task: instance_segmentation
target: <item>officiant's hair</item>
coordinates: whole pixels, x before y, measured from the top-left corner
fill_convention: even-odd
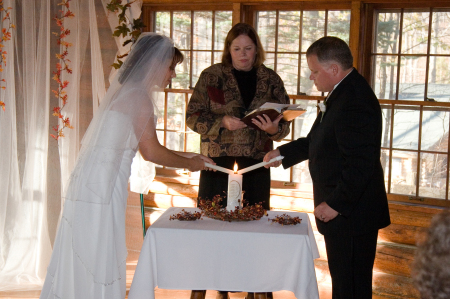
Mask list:
[[[256,53],[255,60],[252,67],[259,67],[264,63],[265,59],[265,52],[259,37],[255,29],[251,25],[244,23],[237,23],[232,27],[228,33],[224,43],[224,48],[222,58],[222,64],[226,66],[232,66],[232,58],[230,52],[230,47],[233,41],[234,40],[241,35],[246,35],[252,40],[256,47]]]
[[[415,285],[419,291],[422,299],[443,299],[450,298],[450,212],[447,210],[438,214],[433,217],[425,239],[418,244],[414,261],[412,265],[412,271],[411,275],[414,281]]]
[[[310,45],[311,46],[307,49],[306,56],[308,57],[311,55],[316,55],[319,62],[324,63],[333,61],[339,63],[343,69],[343,70],[347,70],[353,67],[353,57],[350,49],[346,42],[339,38],[331,36],[327,36],[321,38]]]

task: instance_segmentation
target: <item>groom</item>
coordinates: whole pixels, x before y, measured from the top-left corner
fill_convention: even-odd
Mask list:
[[[280,155],[284,156],[282,163],[284,169],[308,159],[313,186],[316,223],[319,231],[324,236],[330,273],[332,281],[332,299],[372,299],[372,273],[376,250],[378,230],[389,225],[390,220],[382,166],[380,162],[380,153],[382,130],[382,121],[380,105],[371,88],[363,77],[352,67],[353,59],[350,49],[344,41],[335,37],[323,37],[312,44],[306,52],[308,68],[312,71],[310,76],[319,91],[328,92],[327,99],[307,136],[281,146],[265,155],[264,162]],[[281,162],[275,162],[266,166],[279,166]]]

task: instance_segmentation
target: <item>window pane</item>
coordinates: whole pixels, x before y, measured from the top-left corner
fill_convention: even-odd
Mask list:
[[[450,57],[438,57],[430,56],[429,70],[428,85],[427,96],[436,100],[440,102],[450,102]]]
[[[206,68],[210,66],[211,66],[211,52],[193,52],[194,57],[193,60],[193,66],[192,83],[194,87],[196,83],[197,82],[201,72]]]
[[[426,54],[427,52],[428,35],[429,17],[429,12],[405,12],[403,16],[402,49],[401,47],[401,52],[405,54]]]
[[[200,50],[212,50],[212,11],[194,11],[194,28],[193,45],[193,49]]]
[[[223,62],[222,61],[222,57],[223,51],[215,51],[214,54],[214,62],[213,62],[214,64],[219,63]]]
[[[344,10],[340,11],[328,11],[328,21],[327,36],[335,36],[340,38],[348,44],[349,43],[350,27],[350,20],[351,12],[348,10]]]
[[[157,124],[156,129],[164,129],[164,125],[165,103],[165,96],[163,92],[162,94],[156,97],[156,99],[155,104],[159,111],[157,120]]]
[[[190,49],[191,43],[191,12],[187,11],[188,12],[173,12],[173,39],[176,47],[177,47],[181,50]]]
[[[186,148],[186,152],[191,152],[200,153],[200,135],[194,132],[192,133],[190,133],[186,134],[187,141]]]
[[[397,54],[398,52],[399,35],[400,17],[400,13],[396,12],[379,12],[377,17],[376,34],[375,51],[376,53]]]
[[[170,37],[170,12],[158,12],[156,13],[156,17],[155,32],[158,33],[159,33],[168,37]]]
[[[422,133],[421,148],[422,150],[444,152],[448,152],[448,139],[449,117],[449,109],[445,108],[446,111],[442,111],[440,108],[437,112],[435,108],[425,107],[423,112],[422,121]],[[434,109],[435,111],[431,110]]]
[[[173,132],[166,132],[166,147],[172,150],[179,151],[184,151],[184,135],[183,133]]]
[[[167,116],[167,124],[166,129],[171,130],[184,131],[185,125],[184,126],[185,119],[184,112],[186,108],[185,103],[184,94],[176,93],[168,93]]]
[[[298,100],[294,103],[301,104],[301,108],[306,109],[305,113],[295,119],[293,125],[295,129],[294,138],[295,139],[302,137],[306,137],[310,130],[317,116],[317,101],[306,101]]]
[[[420,114],[419,110],[410,110],[406,107],[404,107],[395,109],[394,115],[393,146],[394,148],[405,149],[411,149],[418,150],[419,126],[419,120]]]
[[[390,105],[383,105],[381,106],[382,114],[382,126],[383,124],[382,133],[382,138],[381,147],[389,148],[390,144],[390,140],[391,120],[392,110]]]
[[[379,56],[375,55],[373,59],[375,60],[374,70],[375,72],[373,88],[376,95],[380,99],[396,99],[397,68],[397,56]]]
[[[449,32],[450,26],[450,11],[443,11],[439,12],[434,12],[432,22],[431,45],[431,54],[450,54],[450,36]]]
[[[276,168],[272,167],[270,168],[271,172],[271,180],[282,181],[290,181],[290,168],[285,169],[282,167],[278,167]],[[276,149],[277,147],[287,143],[286,141],[281,141],[283,142],[274,142],[274,148]]]
[[[280,11],[279,14],[278,42],[278,51],[291,52],[299,52],[299,43],[300,21],[300,11]]]
[[[403,100],[412,100],[423,101],[425,92],[425,84],[426,62],[426,57],[410,56],[405,56],[401,58],[400,81],[398,99]]]
[[[313,90],[314,86],[314,82],[313,81],[309,79],[311,73],[307,64],[306,54],[302,54],[300,64],[301,62],[301,66],[300,73],[301,71],[300,82],[300,93],[303,94],[314,95]],[[321,94],[322,93],[318,92],[317,95]]]
[[[177,65],[176,68],[176,77],[172,79],[172,88],[183,89],[188,89],[189,87],[189,81],[190,61],[191,63],[190,55],[190,51],[182,51],[183,55],[184,55],[184,59],[182,63]]]
[[[164,143],[164,131],[161,131],[157,130],[157,136],[158,140],[162,146]]]
[[[214,50],[219,50],[223,51],[224,46],[224,42],[228,33],[232,26],[232,12],[230,11],[216,11],[215,14],[215,33]]]
[[[297,94],[298,70],[298,54],[279,54],[277,61],[277,72],[282,79],[284,83],[285,88],[288,94]]]
[[[258,20],[257,31],[261,41],[263,47],[265,51],[274,52],[275,50],[275,37],[276,27],[275,29],[276,23],[276,11],[262,11],[258,13]]]
[[[313,191],[313,186],[312,181],[309,170],[309,162],[308,160],[297,164],[292,167],[293,169],[293,182],[294,182],[298,183],[297,190],[302,191],[314,192]]]
[[[315,41],[325,35],[325,11],[303,11],[303,24],[302,29],[303,27],[302,38],[302,47],[301,51],[306,53],[307,48]]]
[[[391,193],[401,194],[408,195],[416,196],[416,186],[417,164],[417,153],[415,152],[393,151],[392,164],[392,172]]]
[[[387,150],[383,150],[382,148],[381,152],[381,156],[380,159],[384,174],[385,187],[387,191],[388,189],[389,171],[389,151]]]
[[[445,199],[446,184],[447,170],[447,155],[439,154],[421,153],[421,160],[419,182],[419,192],[418,196],[425,197],[430,197],[434,198]]]
[[[264,63],[265,66],[273,70],[275,69],[274,65],[275,59],[275,55],[272,53],[266,53],[266,59]]]

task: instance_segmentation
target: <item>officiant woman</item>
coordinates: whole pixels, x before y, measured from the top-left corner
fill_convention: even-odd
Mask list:
[[[273,141],[279,141],[289,133],[289,123],[280,123],[280,117],[272,121],[267,117],[260,117],[255,123],[259,129],[255,129],[247,126],[240,120],[248,112],[258,108],[266,102],[289,104],[289,99],[282,80],[274,71],[264,66],[265,53],[255,29],[250,25],[243,23],[238,23],[229,31],[224,43],[222,62],[207,68],[201,74],[187,108],[187,125],[193,130],[201,135],[201,153],[213,159],[218,165],[232,170],[236,161],[239,170],[263,161],[263,156],[273,148]],[[270,171],[262,167],[244,174],[243,179],[244,198],[247,203],[252,204],[262,202],[265,209],[270,210]],[[228,173],[205,171],[201,171],[198,197],[202,199],[211,199],[216,195],[226,196],[228,180]],[[221,203],[226,207],[226,199]]]
[[[279,141],[289,133],[289,122],[280,123],[281,116],[272,121],[266,116],[261,116],[253,122],[259,129],[249,127],[240,120],[248,112],[258,108],[266,102],[289,104],[289,99],[282,80],[275,72],[264,65],[265,53],[255,29],[250,25],[243,23],[238,23],[229,31],[225,40],[222,62],[207,68],[201,74],[187,108],[187,125],[193,130],[201,135],[201,153],[213,160],[218,165],[232,170],[235,161],[240,169],[262,162],[264,155],[273,149],[273,141]],[[243,182],[244,200],[251,205],[261,202],[265,209],[270,210],[270,170],[262,167],[243,175]],[[211,199],[216,195],[226,196],[229,174],[204,170],[200,175],[199,190],[198,195],[199,199]],[[227,298],[227,292],[219,292],[217,298]],[[221,205],[226,206],[225,198]]]

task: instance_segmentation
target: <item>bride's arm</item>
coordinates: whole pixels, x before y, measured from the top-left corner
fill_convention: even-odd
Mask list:
[[[184,152],[176,151],[172,150],[172,152],[183,157],[188,158],[193,158],[191,157],[197,156],[201,158],[202,160],[211,164],[216,164],[213,160],[208,157],[204,156],[204,155],[191,152]]]
[[[141,154],[144,159],[155,163],[161,165],[169,167],[186,168],[192,171],[196,171],[200,170],[205,169],[204,162],[197,154],[191,158],[185,157],[174,153],[170,150],[160,144],[155,133],[149,138],[143,141],[139,142],[139,150]]]

